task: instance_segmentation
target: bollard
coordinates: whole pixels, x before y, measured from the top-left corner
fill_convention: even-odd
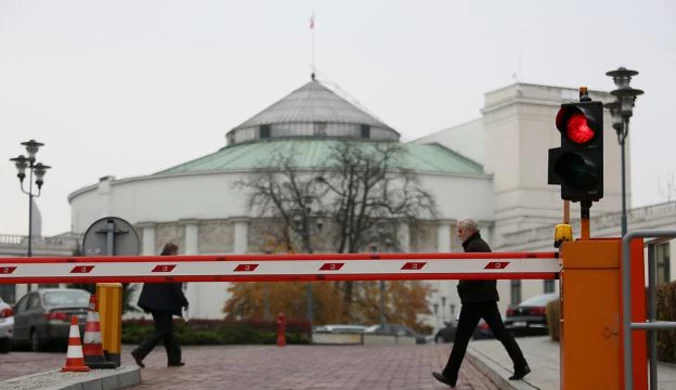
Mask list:
[[[277,321],[278,326],[277,345],[281,347],[285,346],[286,345],[285,334],[285,316],[283,313],[279,313]]]
[[[116,364],[118,368],[121,363],[121,322],[123,298],[122,283],[98,283],[96,287],[96,294],[98,301],[102,347],[105,359]]]

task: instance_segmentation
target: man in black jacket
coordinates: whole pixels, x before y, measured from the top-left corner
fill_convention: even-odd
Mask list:
[[[433,372],[433,376],[439,381],[454,388],[458,378],[458,373],[470,339],[481,318],[483,318],[490,328],[495,338],[500,341],[506,349],[514,365],[515,374],[509,379],[514,380],[520,380],[531,371],[517,343],[511,334],[506,330],[497,305],[499,298],[496,280],[460,280],[457,287],[462,305],[454,342],[451,354],[445,368],[441,373]],[[465,252],[491,252],[489,245],[481,238],[479,226],[474,220],[464,220],[458,223],[457,231]]]
[[[131,353],[135,361],[140,367],[144,367],[143,360],[154,348],[158,342],[162,340],[167,353],[169,367],[176,367],[185,365],[181,360],[181,350],[173,328],[173,316],[181,316],[183,307],[188,307],[188,302],[183,292],[181,283],[145,283],[138,301],[138,306],[146,312],[151,313],[154,321],[154,332],[135,349]],[[178,247],[174,244],[168,243],[164,248],[161,255],[177,255]]]

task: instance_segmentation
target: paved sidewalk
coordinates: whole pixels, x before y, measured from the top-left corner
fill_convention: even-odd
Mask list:
[[[156,348],[145,361],[146,367],[141,370],[142,384],[133,388],[138,390],[167,389],[289,390],[440,390],[449,388],[438,382],[431,376],[431,372],[441,370],[450,353],[451,344],[441,345],[395,346],[387,347],[345,346],[287,346],[283,348],[273,346],[183,347],[183,358],[188,365],[178,368],[166,368],[166,353],[162,347]],[[0,381],[59,368],[65,363],[65,353],[44,353],[12,352],[6,355],[0,355]],[[499,390],[492,382],[471,363],[467,362],[462,365],[458,390]],[[131,366],[133,362],[129,354],[133,346],[123,346],[122,364]]]
[[[181,368],[167,368],[163,350],[159,349],[148,357],[146,367],[142,371],[143,385],[133,388],[138,390],[155,389],[187,389],[196,390],[221,388],[231,390],[386,390],[420,390],[449,389],[444,385],[439,383],[431,376],[431,372],[442,368],[450,352],[450,345],[425,345],[421,346],[368,347],[362,346],[314,346],[256,347],[241,349],[227,349],[215,347],[193,348],[184,350],[184,360],[189,364]],[[471,364],[462,364],[458,390],[499,390],[494,384]]]
[[[528,389],[560,390],[560,350],[559,343],[552,341],[548,336],[538,337],[517,338],[517,340],[532,369],[531,373],[522,381],[508,381],[507,379],[513,372],[512,364],[507,353],[501,343],[496,340],[485,340],[471,341],[468,350],[468,360],[472,362],[495,382],[503,384],[502,388],[509,389],[530,390]],[[671,390],[676,389],[676,366],[660,364],[658,370],[658,382],[660,390]]]

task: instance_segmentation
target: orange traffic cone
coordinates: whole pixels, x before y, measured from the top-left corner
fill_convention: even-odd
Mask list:
[[[105,360],[102,344],[102,338],[100,328],[100,320],[97,308],[96,296],[91,293],[89,308],[83,341],[83,347],[84,361],[87,366],[94,369],[101,368],[115,368],[116,366],[113,362],[109,362]]]
[[[90,371],[90,368],[84,364],[83,353],[81,343],[77,316],[72,316],[66,360],[66,365],[60,370],[63,372],[85,372]]]

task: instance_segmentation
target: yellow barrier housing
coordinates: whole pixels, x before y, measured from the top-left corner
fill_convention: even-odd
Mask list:
[[[105,359],[114,363],[119,367],[121,363],[121,330],[123,294],[122,283],[98,283],[96,287],[96,294],[99,308],[100,324],[103,350]]]

